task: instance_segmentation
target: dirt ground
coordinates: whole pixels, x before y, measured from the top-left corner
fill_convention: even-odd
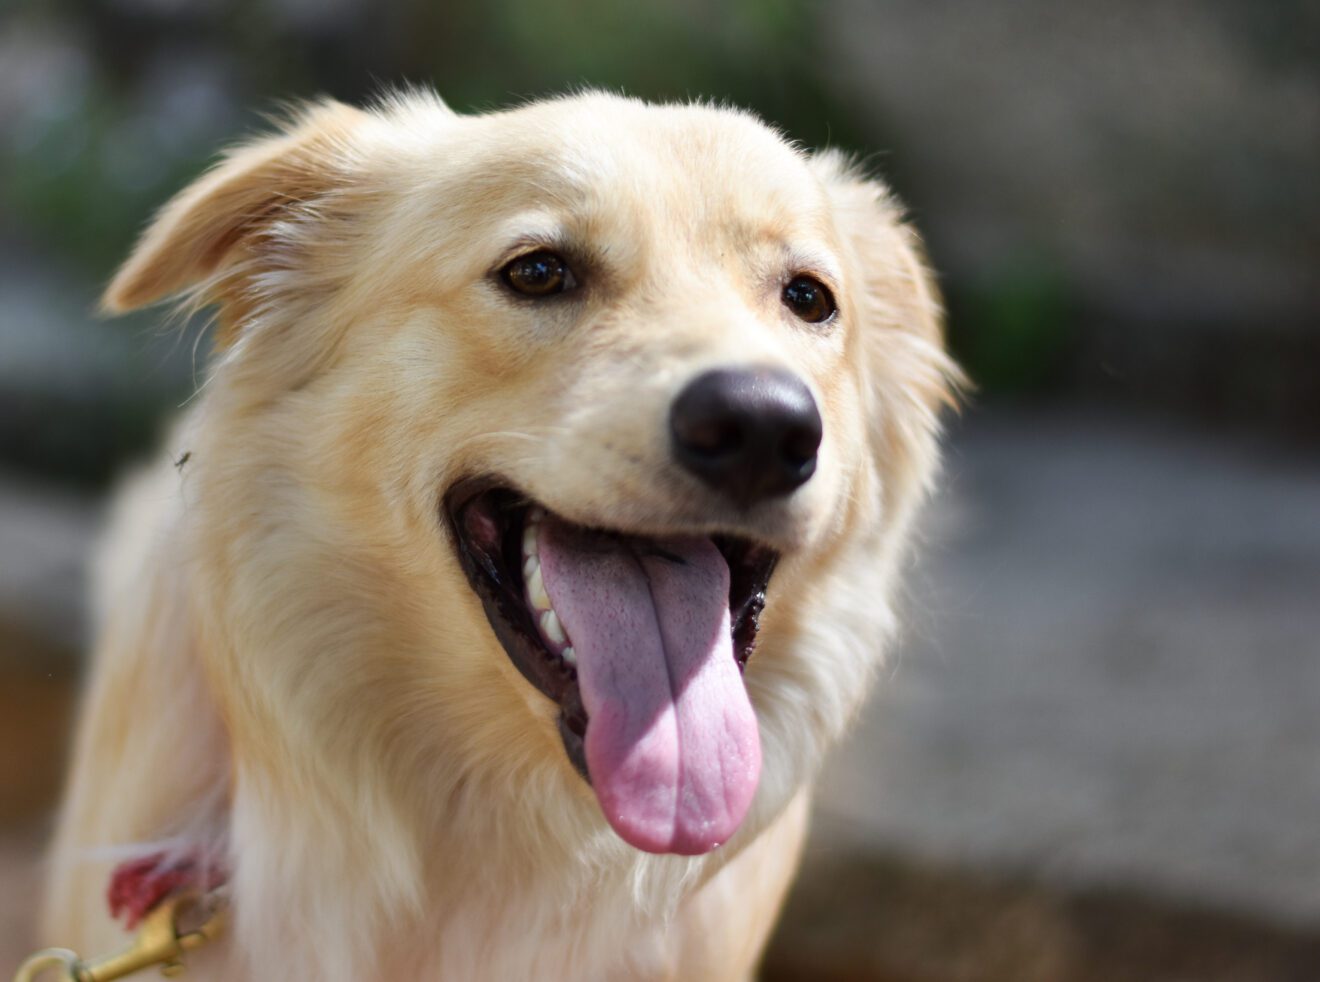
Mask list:
[[[1194,908],[1180,902],[1120,890],[1072,893],[1028,880],[970,870],[921,864],[908,856],[828,856],[828,830],[817,825],[815,843],[789,901],[764,965],[764,982],[1179,982],[1314,982],[1320,969],[1320,934],[1262,924],[1221,911]]]
[[[77,682],[66,661],[53,657],[31,638],[0,629],[0,649],[20,657],[0,660],[0,979],[4,979],[32,945],[32,924],[39,892],[40,856],[47,832],[50,813],[59,792]]]

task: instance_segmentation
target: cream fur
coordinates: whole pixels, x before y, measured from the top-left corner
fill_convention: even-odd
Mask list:
[[[823,756],[854,715],[895,625],[890,600],[910,521],[936,467],[937,416],[957,378],[942,349],[938,305],[914,236],[883,189],[828,153],[809,158],[746,114],[704,106],[657,106],[595,93],[479,116],[457,116],[431,95],[406,94],[364,112],[329,102],[307,109],[278,135],[242,145],[163,210],[105,294],[111,311],[175,295],[220,311],[210,376],[157,464],[126,487],[102,558],[97,647],[51,877],[45,928],[52,941],[94,952],[121,942],[101,900],[111,863],[123,851],[163,842],[229,858],[233,927],[226,939],[192,961],[192,979],[748,979],[796,865],[811,785]],[[746,679],[759,720],[765,764],[754,810],[732,842],[704,858],[650,857],[617,840],[559,745],[552,706],[512,669],[463,576],[439,513],[440,495],[459,477],[498,472],[571,520],[640,531],[740,529],[784,550]],[[704,368],[732,363],[791,367],[814,389],[827,429],[816,476],[795,494],[748,517],[727,511],[671,465],[662,421],[680,384]],[[512,302],[488,274],[529,242],[558,231],[588,249],[591,268],[579,299],[553,305]],[[796,322],[778,301],[783,278],[806,266],[832,279],[841,314],[828,329]]]

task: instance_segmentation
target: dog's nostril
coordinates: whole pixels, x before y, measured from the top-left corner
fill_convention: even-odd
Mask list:
[[[670,424],[674,456],[683,467],[713,488],[744,507],[792,492],[813,475],[823,427],[814,399],[804,382],[790,372],[773,369],[738,370],[720,369],[703,373],[686,386],[671,406]]]
[[[781,447],[782,458],[787,466],[795,468],[814,468],[816,455],[822,435],[818,423],[814,426],[806,425],[796,427],[786,434]]]

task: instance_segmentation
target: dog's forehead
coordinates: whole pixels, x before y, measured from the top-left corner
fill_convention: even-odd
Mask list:
[[[804,231],[818,232],[828,213],[827,197],[808,167],[804,155],[768,127],[745,113],[705,106],[652,106],[605,95],[534,106],[482,120],[489,126],[472,171],[484,185],[502,185],[509,196],[530,198],[605,222],[611,219],[633,221],[647,217],[677,225],[719,225],[753,238]]]

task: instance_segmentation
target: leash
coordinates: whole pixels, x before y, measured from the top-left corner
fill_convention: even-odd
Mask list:
[[[23,963],[14,978],[14,982],[37,982],[44,977],[52,982],[111,982],[158,965],[164,977],[175,977],[182,974],[186,967],[184,955],[214,940],[224,931],[225,909],[214,894],[206,895],[193,891],[171,895],[149,911],[142,920],[132,942],[119,953],[87,961],[68,949],[50,948],[36,953]],[[59,971],[53,977],[47,974],[51,968]]]

